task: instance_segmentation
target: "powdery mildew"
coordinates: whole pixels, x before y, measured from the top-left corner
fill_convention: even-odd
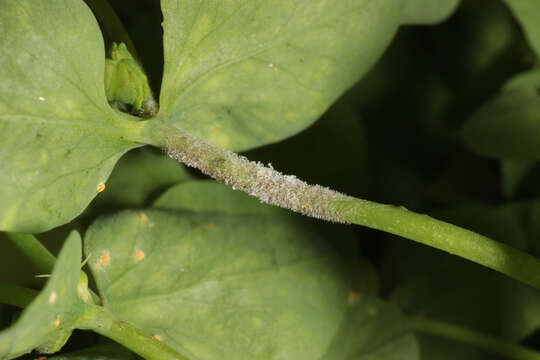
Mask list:
[[[350,197],[320,185],[311,185],[304,182],[292,175],[285,175],[259,162],[253,162],[242,156],[232,152],[218,148],[192,135],[185,134],[180,136],[168,136],[166,147],[169,156],[189,166],[197,168],[204,173],[237,189],[244,191],[253,196],[257,197],[262,202],[282,207],[313,217],[335,222],[345,223],[343,217],[336,215],[336,209],[332,202],[336,200],[344,200]]]

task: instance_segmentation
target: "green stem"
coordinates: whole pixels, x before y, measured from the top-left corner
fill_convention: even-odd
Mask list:
[[[540,360],[540,352],[535,351],[520,345],[502,340],[498,338],[484,334],[474,330],[440,321],[416,317],[418,318],[411,318],[410,322],[413,328],[419,332],[434,335],[468,344],[490,353],[508,358],[514,360]]]
[[[130,324],[119,319],[104,307],[92,305],[88,305],[84,315],[77,324],[77,328],[91,330],[115,341],[148,360],[188,360],[187,358],[179,354],[159,340],[158,336],[151,335],[144,333]]]
[[[125,43],[131,54],[136,58],[138,58],[136,48],[122,22],[112,7],[107,0],[87,0],[85,1],[98,20],[101,25],[102,30],[109,40]]]
[[[51,274],[56,260],[54,256],[40,241],[31,234],[15,233],[4,233],[7,237],[27,258],[37,270],[43,274]]]
[[[170,156],[188,165],[199,169],[204,173],[237,189],[242,190],[266,203],[286,208],[313,217],[335,222],[350,223],[365,226],[401,236],[464,258],[500,272],[534,287],[540,290],[540,260],[526,253],[481,235],[422,214],[418,214],[401,207],[376,203],[351,197],[318,185],[310,185],[292,176],[284,175],[257,162],[253,162],[232,152],[218,148],[196,137],[154,120],[145,124],[145,139],[148,143],[165,149]]]
[[[5,283],[0,283],[0,303],[15,306],[20,308],[24,308],[28,306],[38,294],[39,292],[35,290],[23,287],[16,285]]]

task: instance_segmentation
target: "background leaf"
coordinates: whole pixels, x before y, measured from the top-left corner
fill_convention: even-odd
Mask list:
[[[104,69],[104,49],[98,26],[90,11],[82,1],[6,0],[0,3],[0,103],[0,161],[2,168],[0,175],[0,230],[24,232],[41,232],[67,222],[80,213],[97,193],[98,185],[105,182],[115,163],[122,154],[137,144],[125,139],[136,137],[140,125],[116,114],[106,102],[103,83]]]
[[[446,19],[456,8],[460,2],[460,0],[444,0],[433,2],[434,1],[416,0],[407,0],[405,6],[403,24],[431,24],[440,22]]]
[[[537,55],[540,55],[540,3],[535,1],[523,0],[505,0],[506,3],[512,11],[521,25],[532,48],[533,48]]]
[[[463,137],[467,145],[478,154],[486,156],[527,159],[531,160],[540,158],[540,70],[533,70],[518,75],[509,80],[500,94],[473,113],[463,129]]]
[[[271,164],[276,169],[286,174],[293,174],[299,178],[312,184],[320,184],[353,196],[365,196],[368,191],[370,176],[370,165],[368,158],[366,132],[362,120],[346,98],[335,103],[317,122],[303,132],[281,142],[263,147],[250,151],[246,155],[249,159]]]
[[[90,228],[86,236],[85,252],[91,253],[90,263],[106,307],[119,317],[157,336],[168,345],[189,357],[201,359],[286,358],[306,359],[321,358],[339,331],[343,330],[349,295],[353,285],[336,248],[323,239],[305,222],[301,224],[269,216],[247,215],[238,216],[180,213],[148,210],[144,212],[125,212],[111,218],[99,220]],[[405,327],[397,330],[400,338],[410,336],[410,332]],[[369,317],[369,307],[360,307],[360,318]],[[374,319],[385,335],[387,328]],[[109,261],[103,263],[101,254],[106,254]],[[367,301],[374,307],[382,306],[377,303]],[[377,310],[371,316],[376,318]]]
[[[233,190],[230,186],[210,180],[191,180],[177,185],[170,188],[165,192],[154,202],[153,207],[164,209],[202,213],[208,212],[235,215],[262,214],[281,214],[285,216],[292,215],[289,211],[272,206],[260,203],[258,199],[251,196],[243,192]]]
[[[176,214],[152,210],[144,213],[126,212],[106,220],[96,222],[86,234],[85,252],[91,255],[89,261],[105,305],[119,317],[153,334],[157,334],[168,345],[180,352],[196,358],[277,358],[281,356],[311,359],[322,352],[329,341],[328,335],[335,331],[344,312],[348,290],[345,274],[339,265],[334,251],[313,233],[267,217],[261,217]],[[110,263],[99,263],[102,253],[108,253]]]
[[[424,316],[457,324],[512,342],[522,342],[540,328],[540,294],[537,290],[490,270],[430,248],[399,242],[392,248],[389,263],[394,264],[394,270],[389,276],[399,281],[391,296],[391,300],[399,305],[407,315]],[[459,207],[438,212],[437,217],[505,242],[534,254],[539,254],[537,244],[530,240],[539,238],[538,203],[518,203],[499,207],[478,204]],[[423,359],[435,360],[452,359],[492,359],[492,356],[469,346],[427,335],[420,335],[419,339]]]
[[[186,2],[175,0],[164,0],[161,5],[164,16],[164,73],[160,100],[161,108],[160,115],[165,121],[205,138],[216,145],[235,150],[242,150],[277,141],[300,131],[312,123],[348,88],[368,71],[390,42],[404,16],[404,7],[414,3],[400,0],[370,1],[366,0],[344,1],[250,1],[230,0],[218,3],[212,1]]]
[[[396,307],[373,297],[360,295],[358,299],[350,298],[350,304],[341,327],[335,336],[333,341],[326,354],[320,359],[329,360],[347,360],[351,359],[366,360],[384,360],[399,359],[408,360],[419,359],[419,351],[416,336],[412,333],[404,316]]]
[[[40,351],[49,353],[58,351],[64,344],[70,336],[77,318],[83,312],[83,304],[79,299],[77,293],[77,285],[80,271],[81,253],[81,240],[78,232],[72,232],[67,239],[55,265],[52,276],[38,296],[22,313],[20,317],[14,325],[0,333],[0,358],[5,359],[11,359],[28,352],[35,348],[40,347]]]

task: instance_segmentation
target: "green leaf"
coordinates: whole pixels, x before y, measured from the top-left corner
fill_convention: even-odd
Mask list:
[[[461,0],[440,0],[436,1],[414,0],[408,0],[404,12],[405,16],[401,23],[408,24],[434,24],[443,21],[452,14],[459,4]]]
[[[41,232],[67,222],[80,213],[97,193],[98,186],[105,182],[115,163],[122,154],[137,144],[126,139],[136,139],[141,125],[117,114],[106,102],[104,87],[104,47],[98,26],[90,11],[82,1],[55,0],[2,0],[0,5],[0,105],[0,161],[2,168],[0,175],[0,230],[23,232]]]
[[[416,337],[411,331],[403,314],[394,306],[373,297],[359,295],[359,299],[350,298],[350,304],[340,329],[336,334],[332,343],[326,353],[320,360],[348,360],[352,359],[371,360],[384,360],[399,359],[408,360],[419,359],[419,350]]]
[[[385,325],[402,321],[399,316],[385,315],[384,306],[375,300],[366,300],[353,310],[349,307],[351,284],[348,272],[337,250],[310,226],[268,216],[246,215],[239,216],[165,212],[157,209],[143,212],[124,212],[116,216],[99,220],[91,226],[86,235],[85,250],[90,256],[89,262],[105,307],[119,318],[154,335],[173,349],[193,359],[274,359],[283,358],[306,359],[344,359],[338,345],[341,337],[351,338],[363,333],[368,339],[376,328],[381,339],[388,339],[389,343],[354,342],[360,346],[345,352],[376,353],[394,347],[407,350],[416,343],[403,323],[393,326]],[[364,321],[356,325],[344,323],[351,317]],[[359,295],[353,295],[352,302],[363,300]]]
[[[488,353],[482,350],[454,341],[453,341],[436,336],[423,334],[417,334],[419,344],[421,351],[421,360],[453,360],[457,359],[464,360],[493,360],[494,358],[493,354]]]
[[[503,192],[505,196],[509,197],[513,196],[520,185],[524,180],[538,164],[537,160],[519,159],[501,159],[501,168],[502,184]]]
[[[305,227],[306,218],[302,216],[281,208],[262,203],[255,198],[250,196],[243,192],[233,190],[230,186],[213,181],[193,180],[171,187],[154,202],[153,207],[160,209],[179,211],[187,211],[197,213],[217,213],[225,215],[251,215],[256,214],[280,217],[289,222],[297,221]],[[334,246],[339,246],[347,256],[351,270],[357,274],[352,287],[361,293],[374,295],[378,293],[379,281],[377,272],[371,264],[366,260],[358,257],[359,251],[354,231],[341,225],[312,221],[311,224],[321,236],[339,240],[334,242]]]
[[[78,316],[82,314],[85,305],[79,299],[77,293],[77,286],[79,278],[81,255],[81,240],[79,234],[74,231],[68,237],[58,257],[52,276],[36,299],[23,311],[21,316],[14,325],[0,333],[0,359],[12,359],[39,347],[40,352],[50,353],[58,351],[66,342],[75,326]]]
[[[516,76],[507,83],[500,94],[473,113],[463,129],[462,136],[468,147],[480,155],[495,157],[516,158],[532,160],[540,158],[540,70],[533,70]]]
[[[447,255],[435,253],[432,249],[407,249],[401,252],[401,256],[406,257],[399,266],[402,282],[390,297],[409,315],[420,315],[462,325],[513,341],[521,341],[540,326],[540,296],[536,290],[492,271]]]
[[[130,151],[119,161],[107,182],[106,190],[97,196],[90,206],[88,212],[94,215],[100,212],[109,212],[120,209],[146,206],[161,192],[168,187],[186,180],[190,179],[190,175],[185,168],[176,161],[168,157],[161,152],[151,148],[143,148]]]
[[[505,0],[505,1],[522,27],[531,46],[538,56],[540,54],[540,3],[536,1],[524,0]]]
[[[261,203],[258,199],[254,198],[243,192],[234,190],[229,186],[209,180],[204,181],[198,180],[192,180],[177,185],[170,188],[165,192],[154,202],[153,207],[181,211],[187,211],[201,213],[209,212],[233,215],[254,214],[285,214],[289,215],[289,211]]]
[[[312,359],[323,351],[329,340],[328,335],[337,329],[347,298],[348,288],[345,275],[333,251],[313,233],[266,217],[242,217],[177,214],[151,210],[144,213],[126,212],[114,217],[96,222],[86,233],[85,252],[91,255],[89,261],[104,304],[119,317],[148,332],[156,335],[178,352],[197,358],[241,359],[246,358],[279,358]],[[103,254],[107,254],[107,263],[100,262]]]
[[[162,5],[164,20],[164,73],[160,101],[160,115],[165,121],[204,138],[216,145],[235,150],[244,150],[283,139],[300,131],[312,123],[346,90],[369,70],[387,46],[401,22],[411,20],[410,11],[433,1],[419,0],[390,0],[378,1],[364,0],[342,1],[313,0],[291,1],[244,1],[240,0],[183,2],[176,0],[163,0]],[[435,13],[421,16],[418,20],[432,22]],[[454,4],[454,0],[444,1],[443,12],[447,11],[447,4]]]

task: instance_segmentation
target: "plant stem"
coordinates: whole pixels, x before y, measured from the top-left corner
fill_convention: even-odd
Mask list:
[[[422,214],[418,214],[401,207],[376,203],[348,196],[318,185],[310,185],[290,175],[285,175],[258,162],[253,162],[244,157],[212,145],[201,139],[155,120],[146,123],[146,141],[151,144],[163,148],[174,158],[189,166],[197,168],[204,173],[237,189],[242,190],[266,203],[286,208],[313,217],[336,222],[357,224],[401,236],[464,258],[500,272],[534,287],[540,290],[540,260],[524,252],[470,231]]]
[[[0,303],[15,306],[20,308],[24,308],[28,306],[38,294],[39,292],[35,290],[27,288],[12,284],[4,283],[0,283]]]
[[[468,344],[493,354],[503,356],[509,359],[516,360],[540,360],[540,352],[533,350],[517,344],[501,340],[500,338],[493,337],[468,328],[451,324],[445,322],[418,317],[410,318],[410,323],[414,329],[420,332],[453,340]]]
[[[104,307],[92,305],[88,305],[84,315],[77,324],[77,328],[91,330],[115,341],[148,360],[188,360],[187,358],[178,353],[168,346],[163,343],[157,336],[146,334],[130,324],[119,319]]]
[[[37,270],[43,274],[51,274],[56,260],[54,256],[40,241],[31,234],[15,233],[9,233],[4,233],[10,241],[22,252]]]

